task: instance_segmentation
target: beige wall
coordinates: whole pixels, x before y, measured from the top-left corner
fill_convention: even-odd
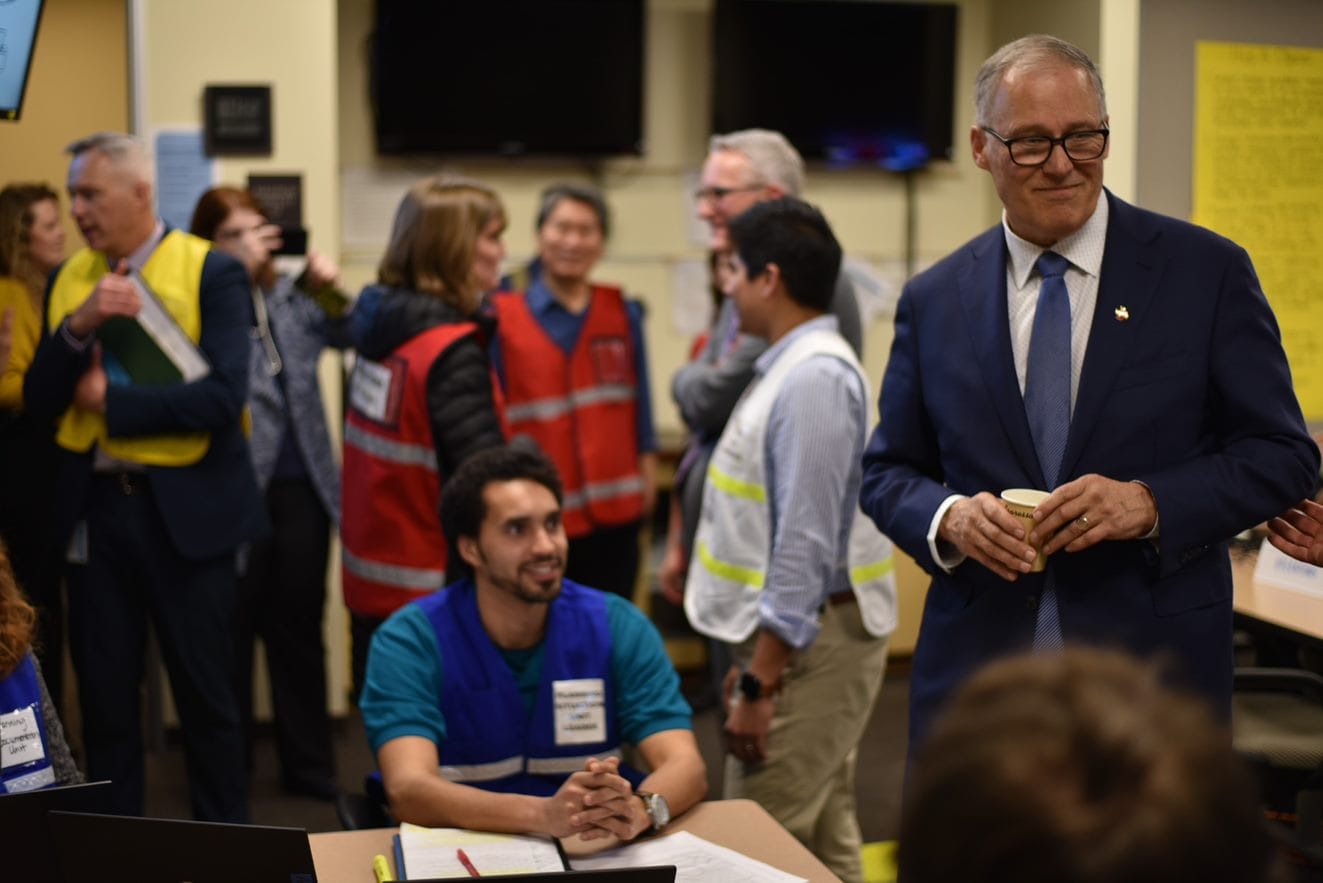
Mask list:
[[[502,195],[512,220],[507,239],[511,265],[527,260],[533,251],[532,223],[537,193],[547,184],[560,179],[591,181],[603,187],[616,214],[616,233],[597,276],[623,284],[650,307],[647,334],[654,393],[654,412],[659,428],[678,433],[681,425],[669,397],[669,378],[686,357],[689,340],[674,325],[672,288],[677,263],[703,259],[704,244],[691,238],[693,208],[687,196],[705,154],[709,120],[710,32],[711,0],[649,0],[645,84],[645,156],[604,161],[592,167],[536,160],[381,159],[375,156],[364,66],[357,61],[371,26],[372,4],[367,0],[339,0],[340,33],[340,142],[344,169],[377,171],[391,180],[393,202],[410,179],[446,168],[471,174],[490,182]],[[963,147],[974,72],[985,53],[989,24],[986,0],[963,0],[960,4],[956,162],[936,164],[918,179],[918,254],[921,263],[934,261],[997,217],[984,182]],[[903,281],[904,182],[882,171],[841,171],[811,168],[806,196],[823,207],[849,253],[882,268],[896,287]],[[870,376],[880,378],[891,339],[889,316],[868,328],[865,363]],[[371,280],[387,231],[382,228],[378,246],[346,249],[347,275],[358,283]]]
[[[138,134],[148,138],[159,128],[202,126],[203,88],[209,84],[270,84],[273,89],[273,154],[269,157],[223,158],[219,163],[219,181],[242,185],[249,173],[297,173],[303,177],[303,213],[312,246],[335,255],[339,250],[339,169],[337,72],[338,66],[337,11],[333,0],[230,0],[224,4],[199,0],[131,0],[135,28],[142,50],[136,54]],[[328,582],[328,689],[334,714],[347,710],[347,618],[340,600],[338,546],[334,551]],[[321,372],[331,425],[338,434],[340,376],[338,355],[324,355]]]
[[[126,130],[129,124],[128,41],[124,0],[59,0],[46,3],[40,24],[21,120],[0,123],[0,185],[16,181],[46,182],[63,196],[68,164],[63,148],[75,139],[96,130]],[[76,228],[66,217],[69,250],[82,244]]]
[[[1144,161],[1137,174],[1137,192],[1144,206],[1177,217],[1188,218],[1192,209],[1192,158],[1195,88],[1195,45],[1200,40],[1269,44],[1318,48],[1323,47],[1323,4],[1315,0],[1264,0],[1252,4],[1237,0],[1148,0],[1142,4],[1141,46],[1133,65],[1146,86],[1139,102],[1140,148]]]

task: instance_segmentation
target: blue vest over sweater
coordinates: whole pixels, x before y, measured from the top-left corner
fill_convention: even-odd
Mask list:
[[[582,769],[588,757],[620,756],[614,693],[610,667],[611,641],[605,596],[564,579],[560,596],[549,607],[541,677],[530,717],[521,698],[518,682],[498,647],[489,639],[478,614],[474,584],[469,578],[417,602],[435,630],[445,673],[440,705],[446,724],[446,741],[440,748],[443,777],[488,790],[546,796],[554,793],[569,774]],[[605,739],[556,745],[555,681],[602,679]],[[643,775],[622,765],[620,773],[637,786]]]

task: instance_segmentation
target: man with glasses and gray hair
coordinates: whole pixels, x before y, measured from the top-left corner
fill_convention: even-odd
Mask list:
[[[693,438],[676,476],[676,498],[680,503],[681,519],[673,519],[660,575],[663,590],[676,602],[681,597],[702,495],[706,462],[736,403],[753,376],[755,361],[769,345],[765,339],[741,333],[733,300],[725,298],[699,357],[679,369],[672,381],[672,395]],[[781,133],[763,129],[748,129],[712,136],[695,198],[698,216],[710,227],[709,249],[722,255],[731,251],[728,223],[758,203],[786,196],[799,197],[804,187],[804,162],[799,153]],[[848,273],[839,271],[829,310],[837,319],[839,331],[857,355],[862,356],[862,328],[855,292]]]
[[[1275,514],[1313,490],[1320,456],[1303,423],[1274,317],[1244,249],[1204,229],[1133,207],[1102,188],[1110,124],[1099,72],[1084,51],[1054,37],[1032,34],[1001,48],[981,67],[976,84],[976,120],[969,132],[974,163],[990,173],[1003,206],[1002,221],[908,283],[898,306],[894,344],[881,388],[880,421],[864,457],[862,505],[882,530],[932,574],[911,680],[910,751],[921,745],[932,717],[966,676],[990,659],[1028,648],[1050,651],[1072,643],[1117,645],[1141,656],[1166,654],[1181,685],[1203,696],[1221,717],[1229,714],[1232,673],[1232,590],[1226,538]],[[998,494],[1012,488],[1044,490],[1028,530],[1004,506]],[[1040,549],[1047,567],[1034,569]]]

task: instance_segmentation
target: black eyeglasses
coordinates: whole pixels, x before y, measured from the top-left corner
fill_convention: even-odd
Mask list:
[[[1034,167],[1042,165],[1048,161],[1055,146],[1059,143],[1069,159],[1079,162],[1097,159],[1105,152],[1109,133],[1108,129],[1089,130],[1070,133],[1058,139],[1040,135],[1034,135],[1009,139],[1005,138],[989,127],[981,126],[982,130],[997,139],[1007,148],[1013,163],[1021,166]]]
[[[757,191],[762,189],[767,185],[761,184],[756,184],[738,187],[721,187],[715,186],[698,188],[693,194],[696,202],[711,201],[715,202],[720,201],[732,193]]]

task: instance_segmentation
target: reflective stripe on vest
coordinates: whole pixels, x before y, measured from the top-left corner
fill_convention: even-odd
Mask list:
[[[146,465],[163,466],[189,466],[202,459],[211,444],[208,432],[186,432],[111,438],[108,433],[104,415],[84,410],[71,405],[61,417],[56,436],[57,443],[67,450],[83,453],[97,445],[112,458]],[[141,275],[161,304],[184,333],[196,344],[201,340],[200,285],[203,265],[211,246],[209,242],[178,230],[171,230],[166,234],[143,267]],[[63,264],[51,286],[47,310],[48,331],[52,332],[90,296],[100,279],[110,271],[104,254],[85,248],[78,251]]]
[[[489,782],[517,775],[526,770],[529,774],[547,776],[567,776],[585,768],[589,760],[621,755],[620,746],[591,754],[567,757],[526,758],[518,755],[489,763],[459,765],[442,765],[439,770],[442,776],[451,782],[470,783]]]
[[[346,549],[342,549],[342,563],[346,571],[363,579],[392,586],[396,588],[414,591],[431,592],[445,582],[445,570],[419,568],[366,559],[358,556]]]
[[[552,420],[568,414],[576,408],[605,403],[629,403],[635,400],[634,388],[623,385],[605,385],[585,390],[575,391],[564,397],[550,397],[508,406],[507,411],[507,419],[511,421],[540,420]]]
[[[792,370],[812,357],[831,356],[852,367],[867,398],[867,383],[856,357],[837,332],[813,328],[791,342],[735,408],[711,458],[685,595],[685,610],[694,628],[707,636],[737,644],[757,629],[759,593],[764,589],[771,547],[771,521],[764,459],[768,418],[779,390]],[[844,569],[858,601],[865,627],[874,637],[889,634],[895,626],[895,581],[891,542],[854,506],[844,549],[838,549],[836,566]]]
[[[588,502],[609,499],[630,493],[641,493],[643,488],[643,481],[641,476],[620,479],[616,481],[592,483],[577,491],[563,495],[562,509],[576,508],[584,508]]]
[[[353,423],[346,423],[344,430],[344,445],[355,447],[376,458],[407,466],[417,466],[432,472],[437,472],[436,453],[434,449],[427,446],[389,439],[370,433]]]

